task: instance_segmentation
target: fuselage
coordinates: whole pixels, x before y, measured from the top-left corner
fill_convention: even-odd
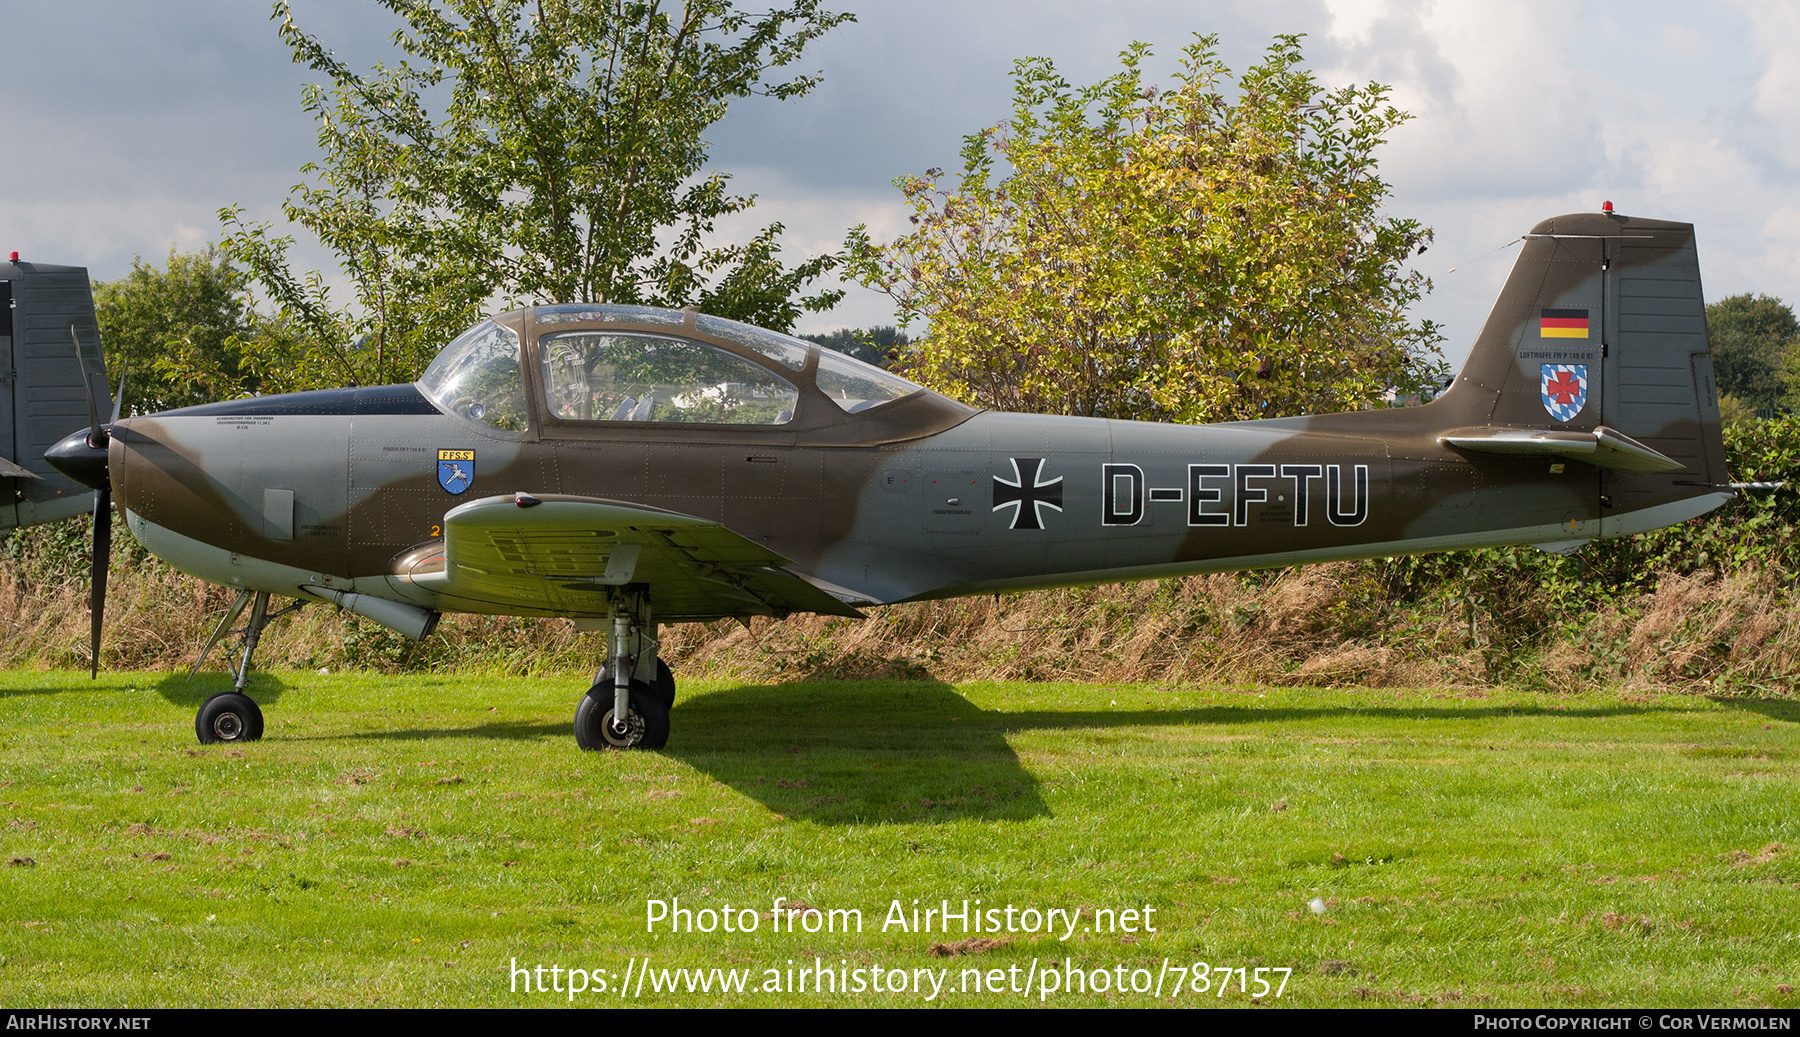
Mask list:
[[[1665,524],[1671,507],[1697,514],[1716,504],[1699,494],[1665,494],[1650,503],[1655,515],[1605,514],[1602,470],[1575,462],[1552,464],[1536,458],[1468,460],[1426,433],[1416,411],[1378,411],[1318,418],[1201,426],[918,408],[926,424],[948,426],[907,439],[886,425],[871,444],[837,428],[834,443],[809,444],[786,432],[618,429],[606,437],[495,436],[438,409],[411,385],[261,398],[125,420],[115,427],[112,468],[118,498],[139,538],[179,567],[208,581],[287,594],[306,582],[386,596],[445,611],[493,611],[489,605],[429,594],[395,577],[397,560],[441,538],[445,512],[473,498],[513,492],[566,494],[633,503],[716,521],[791,560],[791,568],[849,601],[867,603],[1509,543],[1571,542]],[[440,482],[440,458],[455,458],[467,481]]]

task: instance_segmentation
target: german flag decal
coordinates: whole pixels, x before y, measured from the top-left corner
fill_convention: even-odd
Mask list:
[[[1578,338],[1585,339],[1589,337],[1588,309],[1544,308],[1542,312],[1540,326],[1540,338]]]

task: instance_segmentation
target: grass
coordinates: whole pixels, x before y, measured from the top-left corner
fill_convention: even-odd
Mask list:
[[[266,740],[235,748],[197,746],[191,715],[222,677],[13,671],[0,679],[0,1002],[15,1006],[565,1005],[569,994],[516,992],[512,964],[600,970],[609,992],[573,995],[574,1004],[612,1004],[626,968],[749,968],[752,993],[641,993],[643,1005],[923,1004],[916,993],[759,993],[767,968],[943,969],[952,991],[965,973],[1041,963],[1162,975],[1163,962],[1292,969],[1279,1005],[1712,1006],[1800,1005],[1800,937],[1793,923],[1800,849],[1800,703],[1779,699],[1215,688],[875,681],[684,687],[667,752],[582,754],[567,730],[580,681],[259,673],[253,690],[269,720]],[[985,934],[1000,946],[960,946],[966,935],[881,930],[891,902],[1051,908],[1155,908],[1156,933]],[[754,908],[755,933],[645,933],[646,901],[676,897],[688,908]],[[861,933],[772,932],[774,898],[863,913]],[[1151,1004],[1153,995],[1115,991],[1052,995],[1049,1004]],[[1018,1005],[1042,996],[945,991],[939,1003]],[[1236,980],[1228,992],[1171,1003],[1244,1004]]]

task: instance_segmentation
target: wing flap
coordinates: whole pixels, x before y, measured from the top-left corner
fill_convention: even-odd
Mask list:
[[[862,614],[785,568],[790,560],[712,521],[655,508],[605,499],[546,494],[490,497],[460,505],[445,515],[442,566],[410,564],[395,576],[438,594],[535,612],[574,614],[605,614],[609,588],[629,584],[647,584],[658,618],[670,621],[806,611],[849,616]]]

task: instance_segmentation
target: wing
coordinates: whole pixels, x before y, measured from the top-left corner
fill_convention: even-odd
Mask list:
[[[443,549],[416,551],[404,557],[396,577],[441,595],[526,614],[606,614],[609,588],[632,584],[647,585],[658,621],[683,621],[752,615],[782,615],[797,611],[859,617],[860,612],[788,570],[789,560],[713,521],[629,503],[575,496],[518,494],[484,498],[457,507],[445,515]]]

